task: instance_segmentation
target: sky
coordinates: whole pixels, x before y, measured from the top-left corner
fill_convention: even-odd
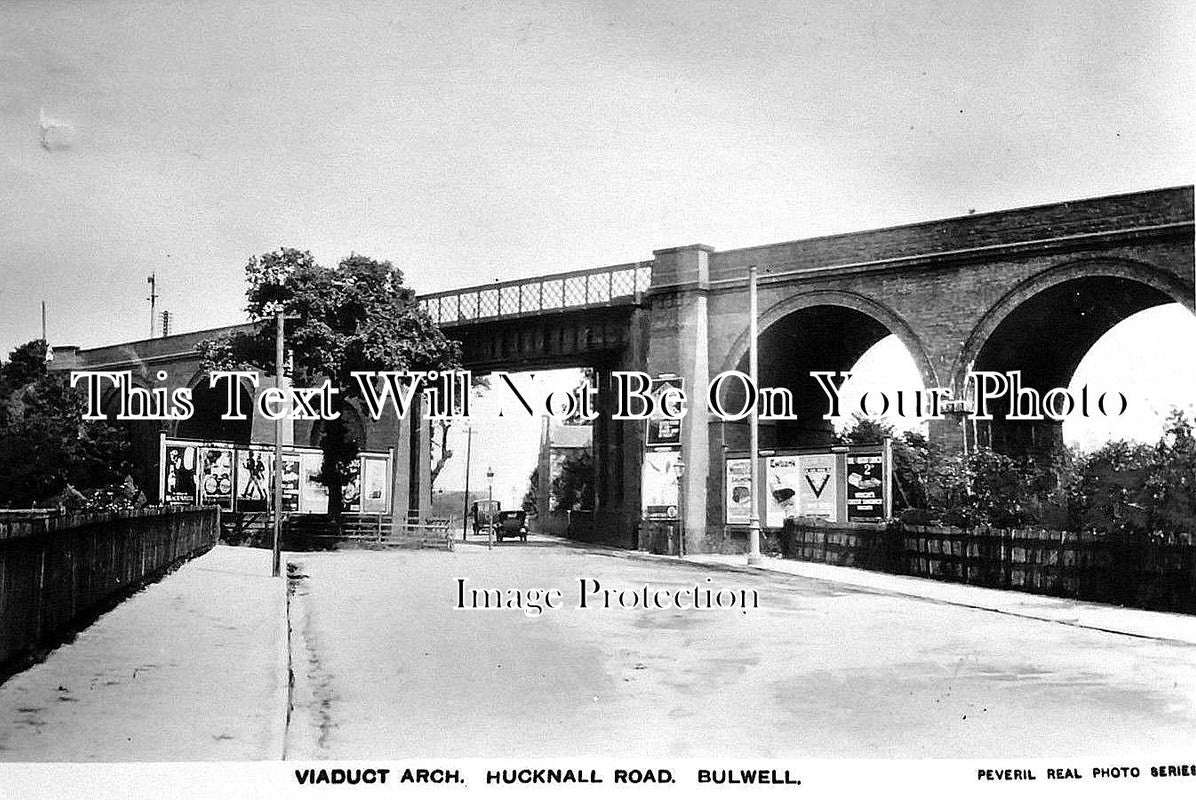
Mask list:
[[[41,300],[46,300],[50,342],[91,346],[143,337],[149,330],[146,276],[157,272],[161,309],[171,310],[176,332],[242,321],[244,264],[250,256],[287,245],[310,250],[325,264],[353,252],[392,260],[420,292],[650,258],[652,250],[699,241],[721,249],[1193,182],[1196,13],[1188,2],[643,2],[358,2],[238,1],[7,0],[0,13],[0,353],[39,335]],[[1164,348],[1177,359],[1194,328],[1174,318],[1155,321],[1129,351]]]

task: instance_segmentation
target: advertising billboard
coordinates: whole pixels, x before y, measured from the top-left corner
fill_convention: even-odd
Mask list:
[[[650,519],[677,520],[679,513],[679,496],[678,477],[676,467],[680,454],[675,451],[649,451],[644,455],[642,488],[643,518]]]
[[[725,519],[727,524],[746,524],[750,523],[751,505],[751,466],[749,458],[728,458],[726,462],[725,501]]]

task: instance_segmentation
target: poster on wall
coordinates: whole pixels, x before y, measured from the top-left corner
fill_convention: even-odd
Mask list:
[[[782,528],[785,520],[794,518],[799,515],[798,496],[801,479],[798,456],[772,456],[766,459],[766,526],[770,528]]]
[[[299,512],[300,494],[299,490],[301,467],[301,458],[297,455],[284,455],[282,461],[282,472],[281,485],[282,491],[281,504],[281,510],[285,512]]]
[[[834,454],[813,454],[799,456],[801,479],[798,483],[798,513],[802,516],[817,517],[829,520],[839,520],[839,503],[838,456]]]
[[[650,448],[661,447],[680,448],[682,420],[666,418],[663,414],[658,413],[651,416],[647,422],[646,446]],[[656,407],[659,408],[661,395],[668,389],[684,390],[684,379],[676,376],[663,376],[651,380],[649,394],[654,399]]]
[[[237,449],[236,454],[236,496],[238,510],[268,510],[270,492],[270,460],[263,451],[252,449]]]
[[[727,524],[746,524],[750,523],[751,505],[751,466],[749,458],[730,458],[726,460],[725,501],[725,519]]]
[[[846,515],[848,521],[881,521],[885,515],[885,494],[887,490],[884,478],[884,455],[878,454],[850,454],[846,456]]]
[[[321,470],[323,457],[320,452],[313,453],[302,453],[300,457],[300,508],[304,513],[317,514],[326,514],[328,510],[328,492],[326,487],[318,481]]]
[[[198,452],[196,447],[191,445],[167,445],[165,453],[166,462],[165,489],[165,503],[171,505],[196,505],[198,501],[197,494],[196,469]]]
[[[205,447],[200,450],[201,471],[200,484],[201,502],[207,505],[216,505],[226,509],[231,507],[233,492],[233,474],[234,452],[232,448],[214,447]]]
[[[361,513],[384,514],[388,509],[388,468],[389,459],[374,457],[363,457],[361,475]]]
[[[680,454],[675,451],[650,451],[645,453],[642,472],[642,510],[644,519],[673,520],[678,519],[679,507],[678,477],[676,467]]]
[[[343,488],[343,509],[348,512],[361,512],[361,458],[348,466],[349,477]]]

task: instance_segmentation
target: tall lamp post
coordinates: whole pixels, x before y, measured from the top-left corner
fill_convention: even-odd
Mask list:
[[[760,541],[761,525],[759,513],[759,502],[761,495],[761,480],[759,458],[759,431],[758,404],[753,404],[750,410],[749,422],[750,440],[751,508],[749,519],[749,550],[746,563],[752,565],[761,563]],[[753,386],[758,386],[758,312],[757,289],[757,267],[753,263],[749,268],[749,378]]]
[[[274,487],[273,491],[274,509],[272,553],[272,577],[279,577],[281,572],[280,565],[280,556],[283,470],[282,443],[282,420],[279,416],[274,422],[275,451],[274,456]],[[278,302],[276,312],[276,330],[275,345],[276,367],[275,375],[277,388],[281,389],[284,369],[284,310],[282,304]]]
[[[472,425],[466,422],[467,442],[467,446],[465,470],[465,477],[462,538],[463,542],[467,540],[468,518],[470,495],[470,476],[471,448],[473,431]]]
[[[494,474],[492,467],[488,467],[486,475],[488,483],[487,523],[488,549],[493,549],[494,538],[493,519],[494,515],[493,510],[493,482]]]
[[[686,554],[685,539],[685,521],[684,484],[683,479],[686,469],[686,464],[679,456],[674,465],[674,471],[677,479],[678,497],[678,557],[684,557]]]

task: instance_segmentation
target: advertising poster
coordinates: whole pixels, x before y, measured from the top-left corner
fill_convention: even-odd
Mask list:
[[[839,520],[838,456],[834,454],[813,454],[799,456],[801,478],[798,484],[798,514],[802,516],[818,517],[829,520]]]
[[[846,512],[848,521],[881,521],[884,516],[885,503],[884,458],[882,454],[850,454],[846,456]]]
[[[238,510],[266,510],[269,505],[268,501],[270,492],[270,459],[264,451],[253,449],[237,449],[236,454],[236,497]]]
[[[196,467],[197,457],[197,447],[190,445],[168,445],[166,449],[165,475],[165,503],[171,505],[195,505],[197,501]]]
[[[300,482],[301,460],[299,455],[284,455],[282,461],[283,470],[281,483],[282,489],[281,510],[285,512],[297,512],[300,507],[300,493],[299,488]]]
[[[766,502],[765,525],[770,528],[781,528],[786,520],[799,516],[798,502],[797,498],[801,481],[798,456],[773,456],[766,459]]]
[[[650,417],[647,423],[647,439],[646,443],[648,447],[681,447],[681,432],[682,420],[666,418],[658,413]],[[649,392],[656,402],[659,409],[661,394],[668,389],[673,388],[684,391],[684,379],[680,377],[660,377],[652,380]]]
[[[200,450],[201,473],[200,478],[201,502],[206,505],[217,505],[226,509],[231,507],[233,492],[233,462],[234,452],[232,448],[205,447]]]
[[[304,513],[315,514],[326,514],[328,510],[328,490],[319,480],[323,456],[318,452],[305,453],[300,455],[300,508]]]
[[[349,478],[343,489],[343,507],[346,512],[361,512],[361,458],[356,461],[348,466]]]
[[[674,520],[678,518],[679,487],[676,466],[679,456],[676,451],[648,451],[644,456],[642,492],[643,514],[644,519]]]
[[[361,475],[361,509],[362,513],[379,514],[385,514],[388,509],[389,488],[388,471],[389,460],[385,458],[371,457],[363,457]]]
[[[750,523],[751,503],[751,468],[750,459],[745,458],[726,459],[725,502],[725,519],[727,524],[746,524]]]

